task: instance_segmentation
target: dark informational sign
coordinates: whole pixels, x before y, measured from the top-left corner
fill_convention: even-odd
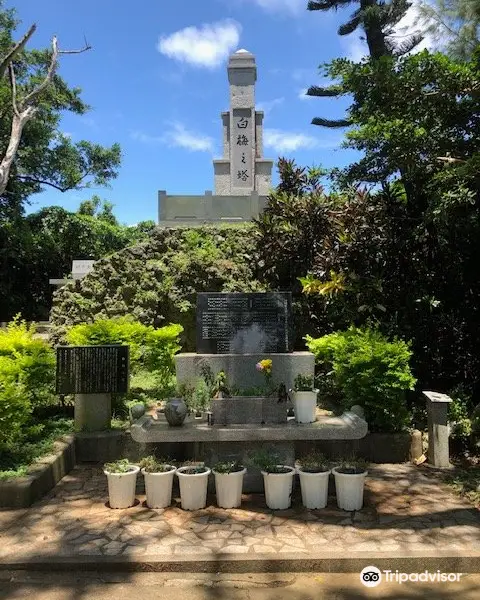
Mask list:
[[[118,393],[127,393],[129,383],[129,347],[121,345],[102,345],[100,346],[63,346],[57,347],[56,392],[61,395],[72,394]]]

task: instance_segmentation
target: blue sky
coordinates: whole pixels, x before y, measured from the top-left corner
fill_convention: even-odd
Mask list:
[[[221,111],[228,110],[228,85],[226,65],[229,54],[244,47],[256,55],[258,75],[256,90],[256,107],[265,111],[265,156],[276,160],[280,155],[295,158],[300,165],[342,166],[351,161],[355,154],[340,148],[342,130],[326,130],[309,124],[313,116],[342,117],[347,100],[306,98],[303,91],[310,85],[322,83],[317,66],[340,55],[359,59],[365,51],[357,33],[342,39],[335,32],[352,8],[328,13],[306,11],[307,0],[208,0],[198,1],[139,0],[135,3],[117,0],[84,0],[77,2],[62,0],[18,0],[6,4],[17,8],[22,33],[34,21],[38,29],[29,47],[49,46],[52,35],[58,35],[60,49],[81,48],[85,36],[93,49],[85,54],[62,56],[60,73],[70,84],[83,90],[82,97],[93,109],[85,116],[64,115],[61,128],[75,140],[85,139],[106,145],[121,143],[123,157],[119,175],[109,187],[61,193],[49,188],[34,197],[29,211],[56,204],[72,210],[95,193],[114,203],[116,214],[121,222],[132,224],[145,219],[157,219],[157,190],[164,189],[171,194],[200,194],[213,187],[212,159],[221,155]]]

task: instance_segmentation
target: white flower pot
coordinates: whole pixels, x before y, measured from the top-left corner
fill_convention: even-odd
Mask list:
[[[179,479],[180,494],[181,500],[181,507],[185,510],[197,510],[206,507],[206,502],[208,479],[211,470],[207,468],[204,473],[192,474],[185,474],[185,471],[191,468],[187,466],[177,469],[176,473]]]
[[[337,502],[338,507],[347,511],[360,510],[363,505],[363,496],[365,479],[368,474],[368,471],[358,474],[339,473],[336,468],[332,469],[335,479],[335,483]]]
[[[224,508],[232,508],[239,507],[241,504],[242,489],[244,476],[246,472],[246,468],[244,468],[240,471],[228,473],[219,473],[214,470],[216,494],[218,506]]]
[[[300,468],[297,471],[299,475],[300,481],[302,500],[303,505],[309,509],[320,509],[326,507],[328,500],[328,489],[330,470],[323,472],[314,473],[302,471]]]
[[[146,503],[149,508],[165,508],[171,505],[173,479],[176,469],[171,465],[171,470],[164,472],[150,473],[142,469],[142,473],[145,479]]]
[[[113,509],[127,508],[133,506],[135,501],[136,481],[137,475],[140,469],[139,466],[131,465],[131,470],[125,473],[111,473],[105,470],[104,473],[107,477],[110,507]]]
[[[311,423],[316,421],[316,411],[318,390],[313,390],[311,391],[294,391],[292,394],[292,399],[294,407],[295,419],[298,423]]]
[[[295,473],[295,469],[288,466],[284,466],[290,471],[287,473],[269,473],[261,470],[263,476],[266,502],[268,508],[275,510],[280,510],[289,508],[291,504],[291,499],[293,484],[293,477]]]

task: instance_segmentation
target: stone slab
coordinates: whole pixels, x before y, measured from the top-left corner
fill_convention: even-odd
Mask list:
[[[179,384],[194,385],[200,376],[202,365],[208,365],[215,375],[222,370],[226,373],[228,385],[242,389],[265,386],[265,379],[263,374],[255,369],[255,364],[264,359],[272,359],[272,385],[277,387],[284,382],[288,390],[293,388],[295,377],[300,373],[312,377],[314,376],[315,362],[314,353],[306,352],[278,353],[252,354],[237,355],[233,354],[215,354],[181,353],[174,356],[177,380]]]
[[[353,413],[346,412],[338,417],[319,417],[315,423],[303,424],[296,423],[293,419],[289,419],[286,424],[259,426],[255,425],[213,426],[204,423],[186,422],[182,427],[171,427],[164,420],[155,419],[149,415],[145,415],[132,424],[130,431],[133,439],[139,443],[158,442],[185,442],[272,441],[318,440],[327,439],[361,439],[367,434],[368,426],[365,421]]]
[[[197,341],[196,348],[198,353],[231,354],[266,353],[271,352],[280,353],[293,351],[292,310],[292,297],[291,292],[239,293],[226,293],[206,292],[197,294],[196,327]]]

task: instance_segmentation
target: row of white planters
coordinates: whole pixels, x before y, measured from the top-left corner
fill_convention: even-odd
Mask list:
[[[182,467],[178,469],[172,466],[170,471],[158,473],[149,473],[142,469],[145,480],[146,502],[149,508],[164,508],[170,506],[171,502],[173,481],[174,475],[178,475],[182,508],[186,510],[197,510],[205,507],[206,502],[208,479],[211,469],[206,469],[203,473],[189,474],[183,473],[190,467]],[[136,480],[140,467],[132,465],[130,470],[125,473],[112,473],[105,471],[107,476],[110,508],[127,508],[132,506],[135,501]],[[241,505],[241,498],[243,479],[246,469],[230,474],[221,474],[214,471],[216,486],[217,501],[220,507],[231,508]]]
[[[176,470],[173,466],[170,471],[159,473],[148,473],[144,471],[147,506],[151,508],[165,508],[171,505],[173,479],[175,472],[179,479],[181,505],[184,510],[197,510],[206,507],[208,477],[212,470],[206,469],[204,473],[190,474],[183,473],[190,467],[182,467]],[[339,473],[335,467],[333,470],[319,473],[309,473],[298,470],[301,485],[302,501],[305,507],[311,509],[320,509],[327,506],[329,474],[334,472],[337,502],[339,508],[349,511],[362,509],[363,503],[364,480],[368,473],[354,474]],[[295,468],[285,466],[287,473],[269,473],[262,471],[264,481],[266,504],[270,509],[279,510],[290,508]],[[140,468],[133,465],[128,473],[106,473],[108,482],[110,508],[127,508],[133,505],[135,501],[136,478]],[[223,508],[232,508],[241,506],[242,485],[246,469],[225,475],[214,471],[217,501],[218,505]]]
[[[301,470],[297,470],[300,479],[302,502],[305,507],[311,509],[318,509],[325,508],[328,501],[328,487],[330,473],[334,473],[337,503],[338,507],[347,511],[360,510],[363,505],[364,482],[368,472],[366,471],[360,474],[351,474],[339,473],[336,468],[329,471],[314,473],[309,473]],[[283,467],[289,469],[289,473],[279,474],[263,472],[266,501],[268,508],[279,510],[290,508],[295,469],[291,467]]]

